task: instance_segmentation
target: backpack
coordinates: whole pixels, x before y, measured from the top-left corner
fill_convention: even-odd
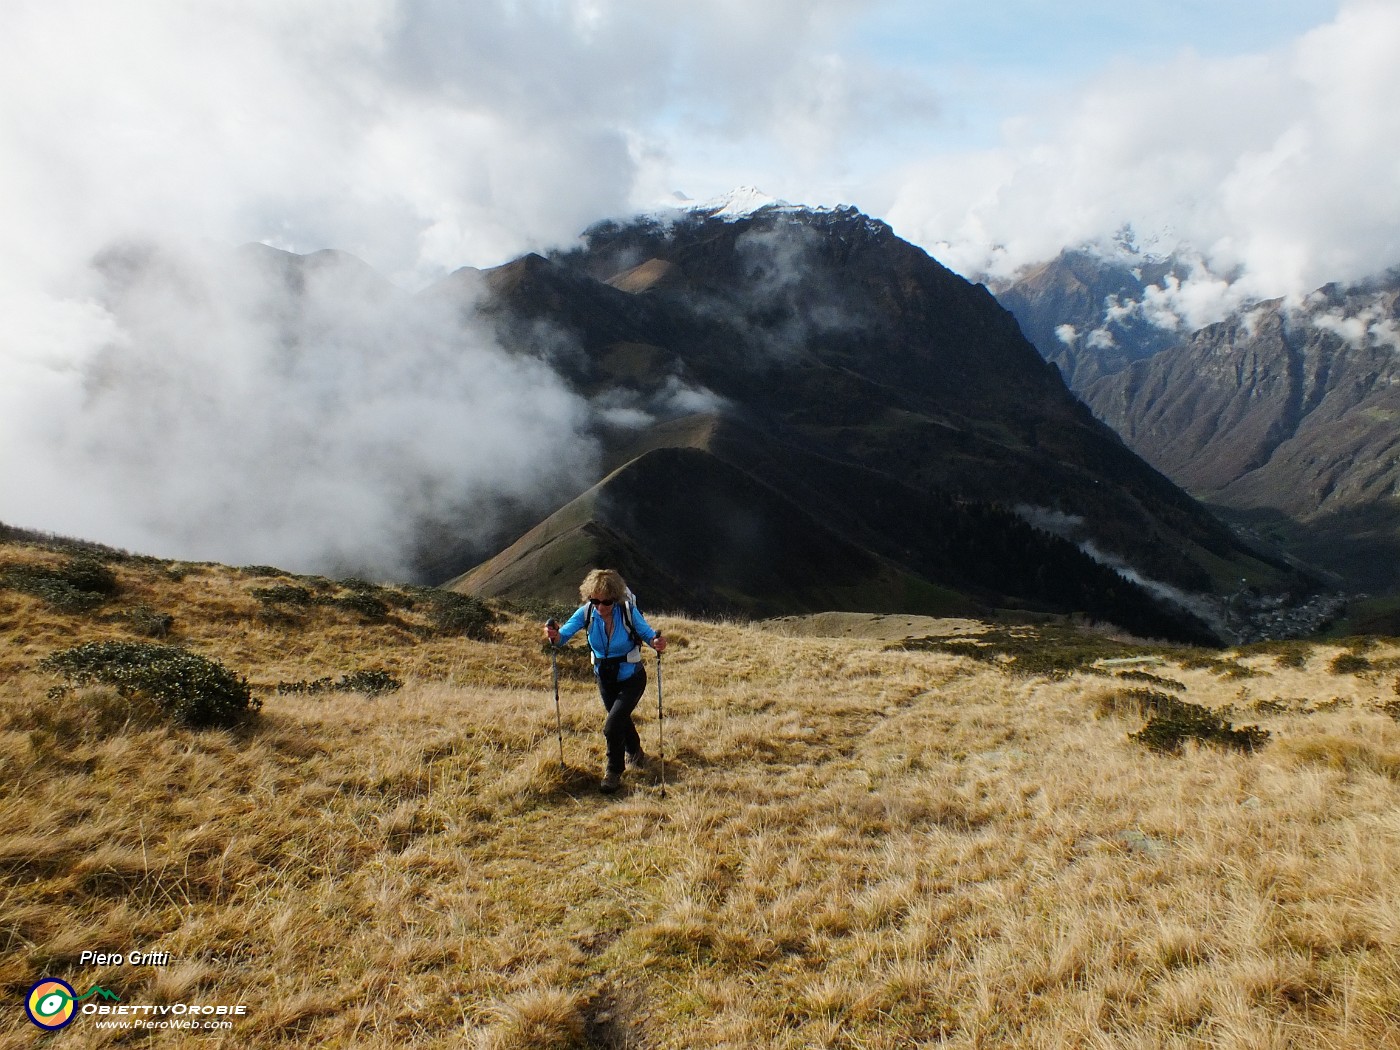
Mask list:
[[[633,624],[632,615],[636,600],[636,596],[628,589],[625,597],[621,604],[623,615],[623,623],[634,649],[640,649],[642,641]],[[584,634],[588,636],[594,614],[594,608],[590,603],[585,613],[583,628]]]

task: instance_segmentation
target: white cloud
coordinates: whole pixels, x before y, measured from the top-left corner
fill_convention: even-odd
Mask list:
[[[1093,330],[1088,336],[1087,344],[1091,349],[1104,350],[1110,350],[1116,347],[1117,343],[1111,331],[1104,327]]]
[[[1382,293],[1374,295],[1369,301],[1350,306],[1351,314],[1338,307],[1325,307],[1321,296],[1313,297],[1312,302],[1300,303],[1306,322],[1319,331],[1330,333],[1354,349],[1361,349],[1371,346],[1400,351],[1400,327],[1392,313],[1395,305],[1393,297]],[[1313,307],[1312,312],[1306,312],[1309,306]]]
[[[448,303],[424,304],[397,291],[350,257],[322,254],[297,263],[267,248],[218,253],[133,245],[105,254],[93,276],[92,295],[108,309],[82,338],[91,348],[83,359],[31,363],[6,410],[7,439],[0,449],[0,501],[7,521],[36,524],[25,512],[37,507],[42,526],[169,556],[278,564],[295,569],[412,576],[414,546],[424,525],[450,525],[459,538],[483,538],[499,525],[502,501],[546,504],[591,467],[592,445],[585,436],[586,408],[541,362],[509,356],[479,331],[460,327]]]
[[[1394,352],[1400,353],[1400,324],[1393,318],[1383,318],[1374,322],[1368,330],[1368,334],[1373,344],[1379,347],[1386,348]]]
[[[1384,0],[1356,0],[1345,5],[1335,20],[1266,55],[1208,59],[1189,52],[1157,67],[1117,65],[1078,92],[1049,99],[1040,111],[1005,127],[1002,147],[970,155],[934,157],[910,165],[895,182],[887,217],[960,271],[1008,274],[1023,265],[1053,256],[1061,247],[1105,238],[1127,221],[1140,232],[1199,247],[1214,273],[1239,272],[1237,295],[1260,297],[1303,291],[1332,280],[1360,279],[1400,260],[1400,108],[1393,103],[1400,93],[1400,6]]]
[[[1356,350],[1365,346],[1368,332],[1368,321],[1363,317],[1354,316],[1346,317],[1339,310],[1316,315],[1310,319],[1312,325],[1320,331],[1329,332]]]

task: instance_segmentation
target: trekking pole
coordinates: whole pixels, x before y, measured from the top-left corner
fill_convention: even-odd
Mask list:
[[[562,720],[560,711],[559,680],[557,662],[557,647],[551,642],[550,651],[554,699],[561,771],[565,769],[564,755],[562,735]],[[547,628],[558,628],[558,623],[554,618],[550,618],[546,624]]]
[[[658,650],[656,655],[657,689],[658,721],[658,753],[660,776],[660,794],[663,799],[666,795],[664,737],[664,712],[662,702],[662,667],[661,654]],[[661,633],[657,632],[656,638],[661,638]]]

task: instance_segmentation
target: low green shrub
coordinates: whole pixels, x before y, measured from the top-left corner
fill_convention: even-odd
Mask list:
[[[364,693],[372,697],[399,690],[402,686],[402,681],[389,672],[379,669],[368,669],[341,676],[338,680],[327,677],[296,682],[280,682],[275,688],[279,694],[313,695],[335,691]]]
[[[475,596],[439,589],[433,589],[422,594],[429,604],[428,620],[439,633],[458,635],[477,640],[482,640],[488,637],[497,617],[483,600]]]
[[[1129,738],[1153,750],[1177,755],[1188,740],[1253,753],[1270,739],[1269,732],[1257,726],[1234,727],[1221,713],[1165,694],[1150,693],[1152,698],[1146,724],[1138,732],[1129,734]]]
[[[289,584],[280,584],[275,586],[255,588],[249,592],[252,597],[264,605],[285,604],[304,606],[312,604],[313,598],[311,591],[303,587]]]
[[[329,603],[336,607],[359,615],[369,622],[381,622],[388,617],[389,605],[372,591],[356,590],[334,599]]]
[[[389,672],[379,669],[373,669],[354,672],[341,678],[337,687],[345,691],[366,693],[373,696],[402,689],[402,681]]]
[[[1241,656],[1271,656],[1279,668],[1300,669],[1306,666],[1313,653],[1313,646],[1310,642],[1294,639],[1285,639],[1252,643],[1239,647],[1238,651]]]
[[[92,556],[80,554],[70,558],[63,566],[34,565],[13,565],[0,573],[0,585],[41,598],[57,611],[72,614],[92,611],[119,592],[118,582],[109,568]]]
[[[542,624],[552,618],[562,623],[578,608],[577,603],[571,604],[536,598],[521,598],[523,599],[501,600],[500,604],[506,609]]]
[[[289,575],[277,567],[266,565],[249,565],[240,567],[238,571],[247,576],[258,577],[279,577]]]
[[[111,597],[118,593],[119,587],[115,576],[105,564],[93,557],[87,556],[78,556],[71,559],[59,571],[60,576],[80,591]]]
[[[1363,674],[1373,669],[1373,663],[1369,658],[1356,652],[1345,652],[1335,657],[1329,664],[1329,669],[1331,673],[1339,675],[1350,674]]]
[[[1235,658],[1219,658],[1203,653],[1195,653],[1180,659],[1180,666],[1185,670],[1202,669],[1225,679],[1242,679],[1259,677],[1262,673],[1242,663]]]
[[[169,635],[174,626],[174,615],[161,612],[149,606],[142,604],[127,611],[124,616],[132,631],[149,638],[164,639]]]
[[[261,702],[252,697],[247,681],[216,662],[177,646],[146,642],[92,642],[52,654],[40,663],[42,668],[59,673],[74,685],[100,684],[111,685],[124,697],[146,699],[156,704],[172,721],[194,728],[231,727],[247,721],[261,708]]]
[[[1177,656],[1178,650],[1150,644],[1126,644],[1098,634],[1054,625],[1038,626],[996,626],[978,635],[934,636],[897,643],[889,648],[922,651],[939,651],[967,657],[998,668],[1016,677],[1044,677],[1062,680],[1075,673],[1106,675],[1107,671],[1095,666],[1099,660],[1149,655]]]
[[[1117,672],[1116,677],[1124,680],[1144,682],[1154,686],[1179,692],[1185,692],[1187,688],[1185,684],[1175,680],[1156,675],[1142,670],[1127,670]]]
[[[1148,718],[1178,702],[1174,697],[1158,690],[1143,688],[1117,690],[1098,698],[1096,704],[1096,712],[1099,717],[1116,716],[1134,718]]]

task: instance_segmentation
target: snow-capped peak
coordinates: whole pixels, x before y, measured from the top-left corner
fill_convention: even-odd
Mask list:
[[[777,208],[788,209],[792,207],[789,203],[774,197],[752,186],[742,186],[703,203],[691,203],[687,209],[722,218],[739,218],[746,217],[766,208]]]
[[[835,207],[794,204],[768,194],[752,186],[742,186],[706,201],[697,201],[680,191],[674,191],[650,211],[642,213],[641,217],[664,226],[688,218],[702,220],[716,219],[725,222],[735,222],[758,215],[782,215],[796,218],[830,216],[860,216],[859,209],[849,205],[839,205]],[[888,229],[882,222],[862,216],[873,229]]]

